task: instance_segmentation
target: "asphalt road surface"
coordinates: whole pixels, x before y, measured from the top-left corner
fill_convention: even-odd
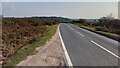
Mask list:
[[[89,31],[82,28],[80,28],[71,24],[67,24],[63,23],[61,24],[60,25],[59,30],[63,41],[71,62],[73,66],[118,66],[119,60],[120,58],[118,54],[118,50],[119,42],[116,41],[105,37]]]

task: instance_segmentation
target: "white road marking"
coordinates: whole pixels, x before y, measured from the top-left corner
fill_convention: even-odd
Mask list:
[[[78,34],[84,37],[85,37],[85,36],[77,31],[76,31]],[[74,29],[73,28],[66,24],[69,28],[70,27],[73,31]]]
[[[73,28],[70,29],[75,30]]]
[[[77,31],[75,32],[84,37],[85,37],[85,36]]]
[[[66,62],[68,65],[69,66],[72,68],[73,68],[73,65],[70,58],[66,48],[64,43],[62,39],[62,37],[60,31],[60,27],[59,29],[60,25],[59,24],[58,29],[58,30],[60,38],[62,44],[63,50],[65,54]]]
[[[120,57],[109,50],[100,45],[95,42],[91,40],[91,42],[95,44],[96,45],[109,53],[119,59],[120,59]]]
[[[69,25],[65,24],[66,25],[69,27],[71,27]]]
[[[69,27],[71,26],[66,25]]]
[[[108,38],[103,36],[90,31],[83,28],[81,28],[77,26],[73,25],[75,27],[81,30],[81,29],[87,32],[92,33],[92,34],[97,36],[101,38],[106,40],[107,41],[116,45],[120,44],[119,43],[118,41]]]

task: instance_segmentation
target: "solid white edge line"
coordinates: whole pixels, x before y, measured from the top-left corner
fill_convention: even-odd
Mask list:
[[[109,50],[100,45],[95,42],[91,40],[91,42],[95,44],[96,45],[109,53],[119,59],[120,59],[120,57]]]
[[[59,35],[63,49],[64,53],[65,53],[65,57],[67,60],[67,61],[68,66],[72,66],[70,67],[72,68],[73,65],[69,56],[64,43],[62,39],[61,33],[60,32],[60,28],[59,28],[61,24],[58,26],[58,29]]]

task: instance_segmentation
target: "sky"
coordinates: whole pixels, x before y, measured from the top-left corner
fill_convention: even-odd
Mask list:
[[[118,19],[120,19],[120,0],[119,2],[118,5],[119,3],[118,8]]]
[[[120,0],[0,0],[3,2],[116,2],[120,1]]]
[[[0,0],[0,16],[2,13],[2,2]]]
[[[8,0],[8,2],[5,2],[2,3],[2,12],[3,16],[10,17],[19,17],[34,16],[59,16],[71,18],[89,18],[87,19],[96,18],[101,18],[99,17],[110,15],[112,13],[115,18],[118,18],[118,2],[10,2],[9,3],[10,0]],[[12,0],[10,1],[13,1],[15,0]],[[16,0],[18,1],[20,0]]]

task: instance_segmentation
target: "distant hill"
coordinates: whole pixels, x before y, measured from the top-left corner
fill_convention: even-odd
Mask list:
[[[45,19],[49,19],[57,21],[62,23],[63,22],[71,22],[72,20],[72,19],[61,17],[38,17],[36,18]]]
[[[97,23],[98,21],[98,19],[84,19],[88,22],[94,22],[96,20]]]
[[[96,20],[98,23],[98,19],[84,19],[86,22],[94,22],[94,20]],[[73,20],[78,21],[80,19],[75,19]]]
[[[0,15],[0,18],[2,18],[2,15]]]

